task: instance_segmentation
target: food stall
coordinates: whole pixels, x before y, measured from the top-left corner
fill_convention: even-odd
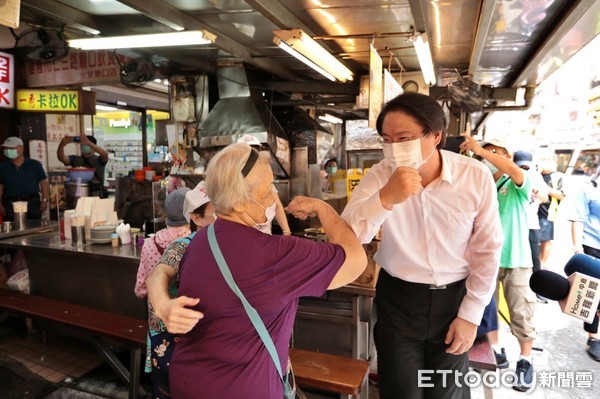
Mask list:
[[[29,273],[30,293],[41,296],[55,299],[142,319],[146,318],[146,303],[135,296],[133,291],[139,262],[140,247],[136,245],[122,245],[118,247],[88,243],[74,246],[71,240],[61,239],[58,229],[58,225],[55,223],[47,226],[39,226],[28,230],[26,235],[11,235],[7,233],[0,234],[0,248],[4,254],[23,250],[26,256]]]

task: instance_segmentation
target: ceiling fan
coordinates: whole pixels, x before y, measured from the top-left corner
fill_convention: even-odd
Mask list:
[[[68,55],[70,50],[66,37],[61,29],[38,27],[34,27],[31,29],[27,30],[18,36],[13,29],[9,28],[15,40],[15,49],[16,55],[25,61],[35,64],[49,63],[59,61]]]
[[[488,86],[480,86],[468,78],[464,78],[458,73],[458,80],[447,85],[448,92],[451,102],[461,108],[468,113],[481,112],[484,106],[489,102],[490,98],[488,94]]]
[[[154,79],[156,72],[156,67],[150,59],[142,57],[133,59],[120,66],[120,80],[123,85],[132,88],[136,88],[144,86],[145,84]]]

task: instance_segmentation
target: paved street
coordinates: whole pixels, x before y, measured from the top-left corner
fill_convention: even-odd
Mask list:
[[[584,350],[588,335],[583,329],[583,323],[575,318],[563,314],[555,301],[547,304],[536,303],[536,327],[540,338],[536,343],[536,347],[541,347],[544,351],[534,351],[533,356],[534,369],[538,373],[538,387],[526,397],[538,399],[597,399],[600,395],[600,363],[591,359]],[[562,275],[564,266],[572,255],[571,248],[570,224],[565,220],[564,209],[560,209],[555,226],[555,239],[549,269]],[[509,359],[511,363],[508,371],[513,371],[519,354],[518,342],[511,334],[507,325],[502,323],[501,330],[501,342],[505,345]],[[508,388],[494,389],[494,399],[505,399],[518,397],[527,395]],[[592,379],[591,388],[584,388],[582,383],[575,382],[576,376],[585,377],[591,375]],[[483,389],[473,389],[473,399],[483,398]],[[546,382],[551,386],[539,387],[539,378],[557,378]],[[561,382],[559,374],[564,376]]]

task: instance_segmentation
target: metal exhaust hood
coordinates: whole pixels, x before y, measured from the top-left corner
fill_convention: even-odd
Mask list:
[[[217,72],[219,99],[201,126],[198,131],[199,144],[202,148],[226,146],[235,142],[245,134],[253,135],[266,147],[270,149],[273,158],[272,165],[274,172],[277,176],[290,177],[290,139],[265,103],[260,88],[260,83],[254,80],[245,68],[236,66],[220,67]]]

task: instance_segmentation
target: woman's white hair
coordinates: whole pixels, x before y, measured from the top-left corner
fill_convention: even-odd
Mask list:
[[[223,214],[228,215],[234,211],[234,208],[250,200],[250,194],[254,189],[257,183],[256,179],[248,179],[243,176],[241,172],[249,158],[250,152],[254,150],[247,144],[241,143],[236,143],[228,146],[215,155],[210,161],[207,166],[205,184],[207,193],[216,211]],[[261,151],[255,164],[253,169],[261,162],[269,163],[270,157],[269,152]]]

